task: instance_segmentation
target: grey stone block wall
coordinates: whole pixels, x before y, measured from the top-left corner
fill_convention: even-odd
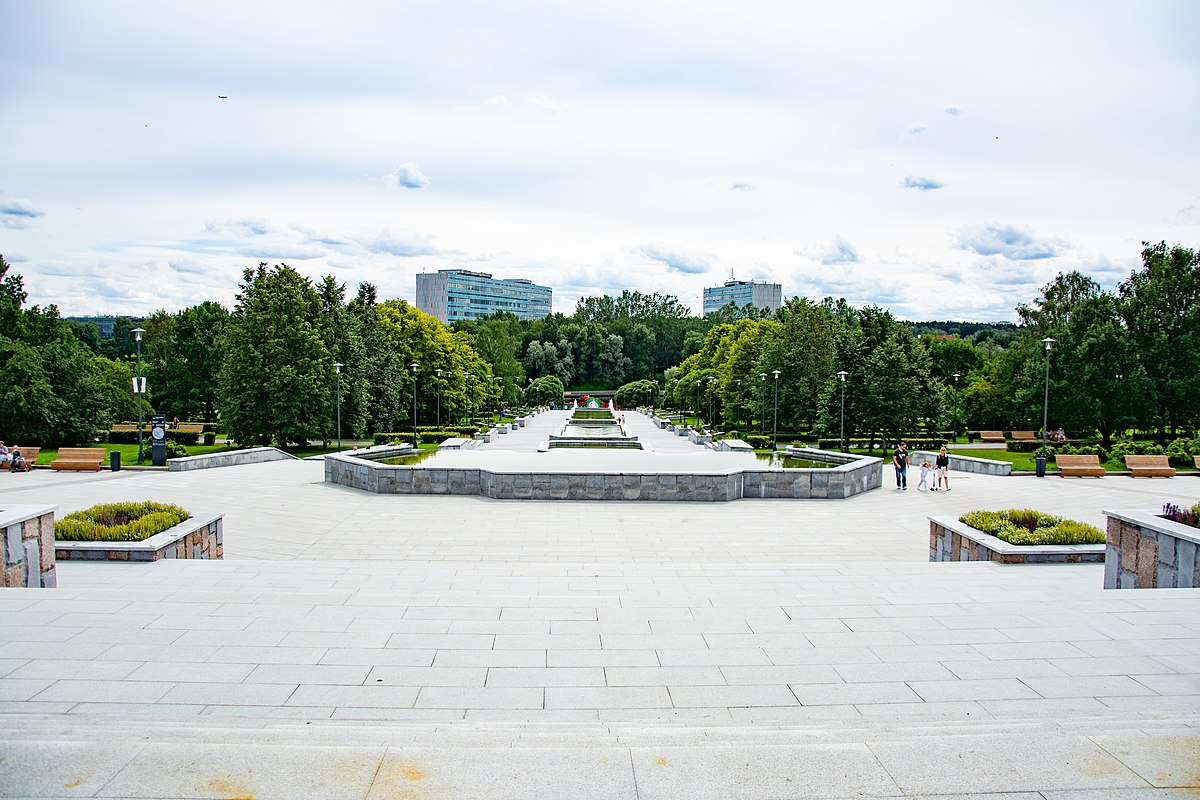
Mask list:
[[[0,511],[0,528],[4,537],[4,560],[1,587],[56,588],[56,556],[53,537],[54,523],[54,507],[11,505]]]
[[[1104,587],[1117,589],[1130,588],[1200,588],[1200,531],[1160,517],[1149,511],[1107,511],[1107,554]]]
[[[948,452],[949,458],[949,468],[953,471],[999,476],[1009,476],[1012,468],[1011,462],[958,455]],[[931,464],[935,464],[938,453],[930,451],[911,451],[908,456],[909,465],[917,466],[923,461],[927,461]]]

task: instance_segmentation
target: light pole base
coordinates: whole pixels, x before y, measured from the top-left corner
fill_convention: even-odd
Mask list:
[[[1046,455],[1041,454],[1036,457],[1036,477],[1041,478],[1045,477],[1046,471]]]

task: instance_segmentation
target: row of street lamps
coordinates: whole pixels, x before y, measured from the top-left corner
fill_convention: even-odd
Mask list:
[[[345,365],[339,362],[335,362],[336,396],[337,449],[340,453],[342,445],[340,408],[341,404],[340,377],[341,370]],[[413,375],[413,434],[414,448],[417,444],[417,374],[421,366],[415,362],[409,365]],[[444,372],[441,368],[434,370],[437,377],[437,425],[440,430],[441,424],[440,404],[441,380]],[[139,464],[141,461],[141,407],[139,394]],[[138,344],[138,361],[140,377],[140,342],[142,329],[135,329],[135,334]],[[468,371],[463,374],[468,382],[477,377]],[[473,394],[471,400],[472,404],[469,410],[469,416],[473,417],[475,411]],[[488,380],[502,382],[504,376],[491,376]]]

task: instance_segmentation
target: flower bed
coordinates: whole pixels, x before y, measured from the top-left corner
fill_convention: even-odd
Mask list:
[[[54,550],[58,561],[80,560],[89,561],[155,561],[163,559],[223,559],[223,517],[219,514],[197,514],[183,522],[139,541],[70,541],[55,539]]]
[[[994,536],[1013,545],[1024,546],[1049,545],[1102,544],[1106,541],[1104,533],[1093,526],[1029,509],[1011,509],[1002,511],[973,511],[962,515],[959,520],[972,528]]]
[[[190,516],[187,511],[177,506],[146,501],[102,504],[69,514],[56,521],[54,529],[55,539],[65,541],[141,541],[186,521]]]

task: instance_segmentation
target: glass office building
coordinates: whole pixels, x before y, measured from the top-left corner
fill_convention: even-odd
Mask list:
[[[525,279],[494,279],[490,274],[457,269],[446,269],[433,273],[420,273],[416,275],[416,304],[419,309],[445,323],[451,323],[460,320],[472,320],[498,312],[510,312],[523,319],[539,319],[551,314],[552,289]]]
[[[705,288],[703,292],[703,315],[718,311],[731,302],[740,307],[748,304],[772,312],[780,308],[782,297],[781,285],[732,280],[726,282],[723,286]]]

